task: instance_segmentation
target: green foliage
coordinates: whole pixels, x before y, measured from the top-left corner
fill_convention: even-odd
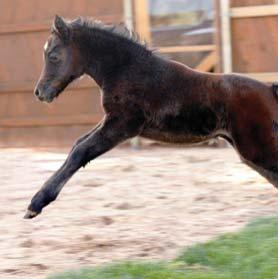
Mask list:
[[[248,225],[245,229],[238,233],[226,234],[216,239],[203,244],[199,244],[185,250],[175,261],[168,263],[124,263],[116,265],[98,268],[83,269],[79,271],[70,271],[63,274],[50,277],[50,279],[274,279],[278,278],[278,217],[260,219]]]

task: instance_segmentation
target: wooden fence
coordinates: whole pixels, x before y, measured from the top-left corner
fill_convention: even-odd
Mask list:
[[[46,105],[36,101],[33,95],[33,89],[38,78],[42,67],[42,49],[55,14],[71,18],[81,15],[92,16],[107,22],[119,22],[126,21],[130,27],[134,26],[144,39],[151,42],[151,27],[149,11],[148,0],[89,0],[69,0],[2,0],[0,14],[0,146],[63,146],[71,144],[80,135],[92,127],[103,115],[100,104],[98,89],[93,81],[87,78],[74,84],[51,105]],[[186,53],[192,55],[203,52],[207,53],[195,67],[199,70],[207,71],[212,70],[228,72],[234,71],[245,74],[266,82],[278,81],[278,0],[215,0],[215,20],[214,25],[216,29],[213,42],[208,44],[157,46],[163,54],[178,53]]]

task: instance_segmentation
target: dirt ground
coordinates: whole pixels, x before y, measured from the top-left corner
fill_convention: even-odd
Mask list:
[[[31,197],[47,178],[59,167],[66,156],[66,150],[0,149],[0,278],[44,278],[48,275],[59,271],[107,262],[135,259],[169,259],[175,257],[181,248],[210,239],[222,233],[238,230],[251,219],[261,216],[278,214],[278,192],[261,177],[240,162],[236,153],[230,148],[219,149],[207,148],[192,148],[188,149],[159,147],[149,147],[139,150],[134,150],[127,148],[118,148],[89,164],[86,168],[79,171],[63,190],[58,200],[45,209],[39,217],[33,220],[22,220],[23,215]]]

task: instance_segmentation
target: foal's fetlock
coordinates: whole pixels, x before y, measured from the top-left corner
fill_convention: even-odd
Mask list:
[[[56,196],[55,196],[43,191],[39,191],[32,199],[30,204],[24,217],[26,219],[31,219],[35,217],[41,213],[42,209],[54,200],[55,200]]]

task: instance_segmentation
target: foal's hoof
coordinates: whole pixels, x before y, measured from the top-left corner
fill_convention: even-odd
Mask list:
[[[23,218],[26,219],[31,219],[37,216],[39,213],[36,212],[28,209],[26,213]]]

